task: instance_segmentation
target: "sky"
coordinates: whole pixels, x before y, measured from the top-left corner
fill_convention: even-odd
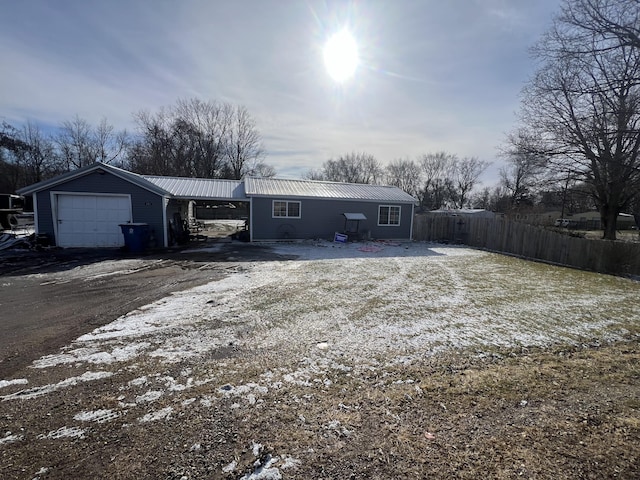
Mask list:
[[[415,159],[422,154],[440,151],[494,162],[481,179],[487,187],[495,183],[501,162],[497,149],[516,124],[521,90],[536,68],[528,50],[549,27],[553,15],[559,11],[561,0],[399,0],[395,1],[263,0],[55,0],[0,0],[0,119],[17,126],[31,120],[49,129],[78,116],[95,125],[103,118],[118,129],[135,130],[134,113],[144,110],[155,112],[182,99],[196,98],[245,106],[256,122],[267,154],[265,162],[275,167],[278,178],[298,178],[329,160],[354,151],[371,154],[384,164],[396,159]],[[343,82],[334,81],[324,65],[323,48],[330,36],[346,28],[356,42],[360,62],[352,77]]]

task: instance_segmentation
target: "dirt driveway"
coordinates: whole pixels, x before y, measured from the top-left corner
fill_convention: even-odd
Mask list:
[[[200,248],[189,247],[135,256],[122,252],[118,249],[58,249],[41,252],[16,250],[3,252],[0,258],[0,378],[12,377],[39,357],[52,353],[79,336],[112,321],[128,312],[162,298],[171,293],[209,282],[223,277],[243,262],[275,258],[282,259],[266,247],[233,242],[216,244],[216,249],[205,248],[211,244],[200,244]]]

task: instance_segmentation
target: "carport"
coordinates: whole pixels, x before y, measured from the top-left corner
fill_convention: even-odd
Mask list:
[[[226,219],[242,220],[248,223],[249,205],[250,201],[245,195],[243,181],[237,180],[215,179],[207,179],[180,177],[144,176],[146,180],[167,192],[171,195],[167,207],[167,214],[169,221],[170,237],[179,235],[179,230],[198,230],[209,220]],[[179,222],[183,222],[180,227]]]

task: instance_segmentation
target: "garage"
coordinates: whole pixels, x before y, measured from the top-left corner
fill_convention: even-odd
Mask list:
[[[49,244],[60,247],[103,248],[119,248],[125,246],[125,238],[119,225],[127,223],[146,224],[151,238],[160,246],[168,246],[168,224],[166,214],[166,208],[169,202],[170,194],[139,175],[107,164],[96,163],[37,183],[21,189],[22,195],[31,195],[33,201],[35,230],[37,235]]]
[[[132,217],[131,210],[131,198],[127,195],[101,195],[54,193],[54,202],[56,213],[56,222],[55,220],[57,244],[62,247],[118,247],[124,245],[124,239],[119,224],[130,222]]]

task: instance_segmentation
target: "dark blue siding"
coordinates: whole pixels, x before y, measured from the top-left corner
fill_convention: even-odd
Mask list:
[[[398,239],[409,240],[411,236],[412,208],[411,204],[318,199],[274,198],[253,198],[252,200],[252,236],[254,240],[307,239],[316,238],[333,239],[335,232],[342,232],[345,227],[345,219],[342,213],[362,213],[367,217],[367,221],[359,221],[359,232],[369,232],[371,239]],[[301,201],[301,218],[273,218],[272,213],[272,200]],[[378,226],[378,205],[395,205],[401,207],[401,218],[399,226]]]

